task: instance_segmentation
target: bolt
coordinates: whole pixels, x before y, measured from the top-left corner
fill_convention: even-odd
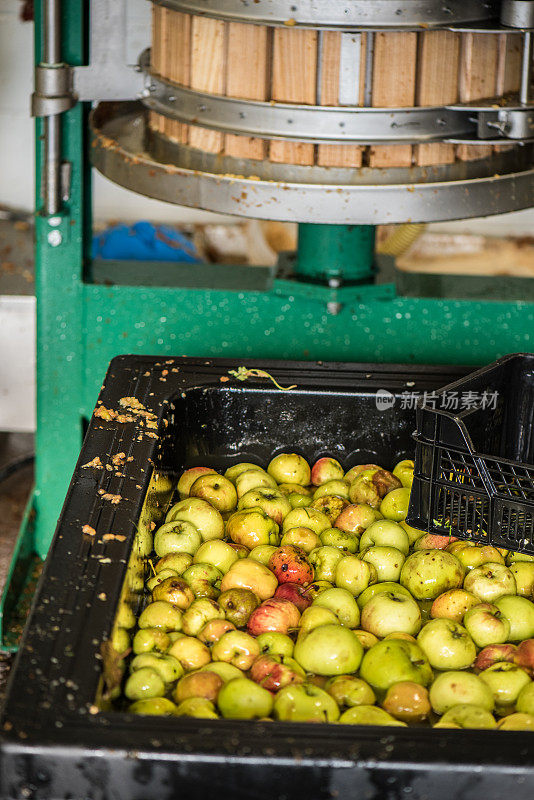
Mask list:
[[[63,239],[61,234],[59,230],[55,229],[48,233],[47,238],[48,243],[52,247],[56,247],[62,244]]]
[[[327,303],[327,311],[328,313],[333,315],[337,315],[341,312],[342,304],[338,302],[332,301],[331,301]]]

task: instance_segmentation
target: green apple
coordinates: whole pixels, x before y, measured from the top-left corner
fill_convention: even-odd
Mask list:
[[[371,546],[361,553],[362,559],[373,565],[376,569],[378,582],[389,581],[398,581],[405,560],[405,556],[401,551],[394,547],[384,546]]]
[[[183,675],[184,671],[177,659],[168,654],[147,653],[136,655],[130,663],[130,671],[135,672],[143,668],[151,668],[159,674],[165,684],[171,684]]]
[[[512,642],[516,642],[528,639],[534,636],[534,603],[524,597],[511,595],[501,597],[495,601],[495,604],[503,616],[507,619],[510,624],[510,630],[508,641]]]
[[[408,554],[410,546],[409,538],[407,534],[399,524],[389,519],[384,519],[372,523],[363,533],[360,540],[360,550],[364,550],[369,547],[374,546],[386,546],[393,547],[401,551],[404,555]]]
[[[307,527],[319,535],[325,530],[331,527],[329,518],[322,512],[316,509],[308,508],[295,508],[289,512],[282,522],[282,529],[284,534],[293,527]]]
[[[217,705],[222,716],[229,719],[257,719],[269,716],[273,709],[273,698],[270,692],[247,678],[239,677],[225,683],[219,692],[217,699]]]
[[[497,662],[480,673],[480,678],[491,690],[495,700],[496,711],[499,716],[503,716],[514,711],[521,691],[532,682],[528,674],[515,664],[508,662]]]
[[[497,726],[498,730],[527,730],[534,731],[534,715],[518,712],[505,717],[499,721]]]
[[[165,684],[159,673],[152,668],[148,667],[143,667],[130,674],[126,682],[124,692],[125,696],[130,700],[140,700],[161,697],[165,694]]]
[[[170,644],[170,638],[164,631],[158,628],[143,628],[136,631],[133,641],[132,648],[135,655],[146,652],[165,652]]]
[[[238,498],[242,497],[247,492],[260,487],[264,487],[274,489],[278,488],[277,487],[276,481],[268,474],[255,469],[252,469],[241,472],[235,479],[235,485]]]
[[[193,556],[199,548],[202,542],[201,534],[193,524],[185,521],[178,520],[163,524],[156,532],[154,539],[154,549],[157,555],[161,557],[171,553],[187,553]]]
[[[159,559],[158,560],[155,565],[155,571],[156,575],[165,570],[169,569],[173,571],[180,577],[193,562],[193,556],[187,553],[171,553]]]
[[[403,488],[394,489],[386,494],[380,505],[380,512],[385,518],[399,522],[407,517],[410,495],[410,488]]]
[[[276,489],[262,487],[248,491],[240,498],[238,504],[238,510],[253,508],[261,508],[265,514],[272,518],[277,525],[281,525],[283,521],[289,514],[291,510],[291,505],[287,497]]]
[[[312,564],[316,581],[327,581],[332,583],[335,581],[336,571],[338,564],[344,557],[344,553],[336,547],[326,546],[321,546],[311,551],[308,557],[309,562]]]
[[[400,520],[399,524],[407,534],[409,538],[410,543],[411,547],[419,538],[426,533],[407,524],[405,520]]]
[[[288,495],[288,499],[290,503],[291,509],[296,509],[310,506],[312,502],[312,497],[305,495],[300,492],[290,492]]]
[[[277,483],[294,483],[305,486],[309,485],[311,480],[311,471],[308,463],[303,457],[297,454],[290,454],[282,453],[272,459],[269,464],[267,470],[270,475],[275,479]]]
[[[219,676],[224,683],[235,678],[242,677],[242,670],[230,663],[221,661],[213,661],[201,668],[196,674],[204,672],[212,672]]]
[[[286,634],[278,632],[269,631],[261,634],[256,637],[256,641],[260,649],[260,654],[263,655],[267,654],[272,655],[276,655],[284,657],[292,657],[294,648],[293,640]]]
[[[226,633],[212,646],[212,654],[213,660],[226,662],[235,666],[244,671],[249,669],[254,661],[260,654],[260,648],[256,639],[244,631],[233,630]]]
[[[372,705],[361,705],[349,709],[342,714],[338,723],[345,724],[383,726],[395,726],[406,727],[406,724],[394,718],[383,709]]]
[[[166,519],[166,522],[183,521],[191,523],[200,533],[203,541],[207,541],[213,539],[221,539],[224,534],[224,522],[221,513],[208,502],[200,498],[190,497],[182,500],[173,506]]]
[[[392,581],[385,581],[368,586],[357,598],[357,602],[361,611],[369,601],[378,594],[384,592],[393,592],[397,594],[401,594],[409,598],[413,597],[406,588],[400,584]]]
[[[329,528],[322,532],[320,536],[320,545],[336,547],[347,553],[356,553],[358,549],[358,539],[352,534],[340,530],[336,528]]]
[[[343,675],[330,678],[325,685],[325,690],[333,697],[340,708],[349,708],[361,705],[373,705],[376,701],[376,697],[371,687],[366,682],[361,679],[351,675]]]
[[[433,549],[418,551],[410,555],[406,560],[402,568],[400,576],[400,583],[407,588],[416,600],[433,600],[446,591],[461,587],[464,577],[464,569],[456,557],[449,552]],[[465,587],[469,591],[469,587]]]
[[[534,715],[534,682],[531,681],[522,688],[518,696],[516,704],[516,711],[533,715]]]
[[[248,557],[266,566],[267,566],[271,556],[275,553],[278,548],[273,545],[261,545],[256,547],[251,550]]]
[[[250,549],[263,545],[270,545],[277,546],[280,542],[278,525],[260,508],[253,507],[238,511],[231,515],[226,523],[226,534],[234,543],[243,545]]]
[[[373,634],[367,631],[360,629],[352,630],[359,640],[363,647],[365,651],[369,649],[373,646],[379,642],[378,638]]]
[[[153,601],[166,601],[177,607],[183,611],[189,607],[196,597],[185,579],[178,577],[172,577],[166,579],[154,587],[152,594]]]
[[[323,592],[330,588],[334,588],[332,583],[328,581],[324,580],[315,580],[307,586],[304,591],[304,596],[312,602],[317,597]]]
[[[195,600],[184,613],[182,620],[182,629],[185,634],[189,636],[197,636],[208,621],[214,619],[225,619],[225,613],[219,604],[212,599],[207,597],[203,597]]]
[[[509,567],[512,563],[521,562],[534,562],[534,556],[524,553],[513,551],[509,551],[506,557],[506,563]]]
[[[209,649],[205,644],[195,637],[189,636],[184,636],[174,641],[166,653],[172,656],[179,661],[185,671],[189,671],[201,668],[211,661],[211,654]]]
[[[187,568],[183,574],[183,578],[188,584],[196,597],[206,597],[214,599],[219,595],[218,587],[223,576],[221,571],[211,564],[199,562]]]
[[[360,620],[360,611],[356,602],[352,594],[344,588],[331,588],[326,590],[313,600],[312,606],[317,608],[317,606],[331,610],[337,617],[340,623],[345,626],[351,628],[357,628]]]
[[[377,576],[376,569],[374,565],[355,556],[352,555],[343,557],[337,564],[334,579],[337,587],[345,589],[350,592],[353,596],[357,597],[371,584],[376,582]]]
[[[356,672],[361,662],[363,654],[363,647],[351,630],[339,624],[326,624],[313,629],[302,638],[299,637],[294,650],[294,658],[306,671],[320,675],[331,676]]]
[[[508,641],[510,630],[510,622],[502,615],[497,606],[487,603],[481,603],[474,606],[467,611],[464,617],[463,622],[464,626],[479,649],[492,644],[500,644]]]
[[[482,565],[471,570],[466,577],[464,583],[464,588],[478,597],[484,602],[493,603],[498,599],[506,595],[516,595],[516,585],[514,577],[509,568],[502,564],[489,562]]]
[[[277,485],[278,490],[289,497],[292,494],[298,494],[311,499],[313,494],[313,490],[307,487],[302,486],[298,484],[290,483],[283,483]]]
[[[432,681],[433,673],[425,654],[418,645],[407,640],[391,638],[380,642],[369,649],[364,655],[360,670],[360,677],[372,686],[375,691],[386,692],[392,685],[401,681],[411,681],[426,687]]]
[[[260,604],[260,600],[251,590],[243,588],[235,588],[224,591],[220,594],[218,599],[218,603],[223,613],[227,620],[237,627],[244,627],[247,623],[252,613]]]
[[[178,608],[169,602],[161,600],[148,604],[141,614],[138,620],[138,626],[140,629],[149,628],[157,628],[166,631],[180,631],[182,626],[182,611]]]
[[[421,627],[421,613],[415,600],[395,591],[378,593],[366,604],[362,612],[361,627],[375,635],[379,638],[383,638],[388,635],[401,632],[413,635],[417,634]]]
[[[171,569],[162,569],[162,570],[148,579],[145,584],[147,589],[152,592],[154,588],[165,580],[169,577],[179,577],[179,574],[175,571]],[[191,560],[192,562],[192,557],[190,556]]]
[[[191,497],[198,497],[207,501],[221,513],[226,513],[231,511],[237,506],[237,495],[235,487],[228,479],[218,474],[206,474],[198,478],[192,485],[189,492]]]
[[[406,459],[397,463],[392,472],[392,474],[400,480],[404,488],[411,488],[413,481],[414,465],[414,461]]]
[[[531,600],[534,594],[534,562],[516,561],[510,564],[509,568],[515,579],[517,594]]]
[[[280,542],[281,546],[291,545],[299,547],[308,555],[314,549],[322,546],[322,542],[319,536],[313,531],[311,529],[300,526],[286,531]]]
[[[467,630],[459,624],[445,618],[432,619],[425,624],[417,638],[418,645],[424,652],[433,668],[441,670],[459,670],[468,668],[472,665],[476,657],[476,647]]]
[[[328,624],[339,624],[339,619],[331,609],[313,605],[304,610],[299,621],[299,638],[301,638],[315,628]]]
[[[454,670],[444,672],[438,675],[430,687],[430,702],[435,713],[442,715],[450,709],[461,704],[468,704],[481,707],[490,712],[494,709],[494,699],[492,691],[477,675],[467,672]]]
[[[211,564],[225,574],[238,559],[238,555],[234,549],[226,542],[219,540],[214,540],[203,543],[197,550],[194,557],[194,563],[207,563]]]
[[[481,546],[472,542],[462,541],[457,542],[452,542],[448,545],[447,550],[455,555],[459,560],[467,572],[488,563],[494,563],[504,565],[504,559],[501,553],[495,548],[489,545]]]
[[[180,703],[175,712],[175,716],[179,717],[184,716],[205,719],[214,719],[218,718],[214,704],[208,699],[201,697],[190,697]]]
[[[231,630],[235,630],[235,625],[225,619],[211,619],[204,625],[197,635],[200,641],[209,646],[211,646],[220,639],[223,634]]]
[[[166,698],[162,697],[155,697],[153,698],[141,699],[131,704],[128,708],[128,712],[141,715],[173,716],[176,711],[176,705]]]
[[[237,477],[242,473],[246,471],[255,470],[261,473],[267,472],[261,467],[257,465],[250,462],[240,462],[237,464],[233,465],[227,469],[224,473],[224,477],[230,481],[235,484]]]
[[[216,474],[215,470],[207,467],[200,466],[191,468],[183,472],[178,482],[177,488],[181,498],[187,498],[191,487],[198,477],[205,474]],[[168,515],[169,516],[173,510],[173,506]]]
[[[315,491],[313,495],[314,500],[324,496],[328,496],[329,495],[341,497],[348,500],[349,492],[349,484],[343,480],[330,480],[320,485]]]
[[[438,728],[482,729],[495,729],[497,724],[492,714],[486,709],[477,705],[467,704],[460,704],[449,709],[433,727]]]
[[[274,717],[278,720],[301,722],[336,722],[339,717],[339,709],[337,703],[326,691],[311,683],[305,683],[287,686],[277,692],[274,702]]]
[[[256,561],[249,558],[243,558],[235,562],[224,576],[220,584],[221,593],[233,588],[241,588],[248,589],[255,593],[262,600],[271,598],[274,594],[278,585],[278,582],[275,576],[268,567]]]

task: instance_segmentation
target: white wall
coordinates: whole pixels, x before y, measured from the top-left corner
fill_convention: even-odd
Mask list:
[[[33,43],[33,26],[29,23],[19,23],[18,16],[21,4],[18,0],[0,0],[0,203],[31,210],[33,206],[33,162],[34,158],[33,123],[29,116],[29,100],[32,89]],[[117,219],[132,220],[143,218],[170,222],[224,219],[220,216],[182,208],[148,199],[122,189],[95,173],[94,184],[95,220]],[[439,224],[435,229],[470,231],[492,235],[516,234],[528,235],[534,232],[534,209],[487,219]]]

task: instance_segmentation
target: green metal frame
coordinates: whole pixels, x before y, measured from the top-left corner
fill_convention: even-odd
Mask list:
[[[529,350],[534,336],[534,303],[519,298],[533,297],[533,281],[453,279],[430,279],[427,289],[439,288],[447,297],[399,296],[394,282],[372,277],[373,228],[353,226],[301,226],[294,279],[281,278],[272,268],[210,267],[91,262],[91,175],[87,139],[87,108],[79,104],[62,116],[62,158],[72,164],[71,193],[60,214],[51,220],[41,213],[41,197],[38,191],[36,227],[37,354],[37,427],[34,520],[24,533],[35,553],[45,557],[81,444],[84,420],[90,417],[107,364],[117,353],[237,357],[246,364],[247,358],[310,359],[373,362],[448,363],[482,364],[509,352]],[[84,62],[87,3],[72,0],[64,5],[63,59],[72,65]],[[47,239],[52,227],[60,230],[62,242],[54,248]],[[40,52],[39,2],[37,5],[36,52]],[[41,155],[37,146],[37,177],[41,175]],[[37,145],[43,128],[37,120]],[[492,299],[478,299],[485,291]],[[414,292],[407,279],[407,294]]]

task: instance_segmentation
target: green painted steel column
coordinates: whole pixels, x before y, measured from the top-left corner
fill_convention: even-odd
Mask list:
[[[36,122],[37,141],[36,168],[36,284],[37,306],[37,429],[36,435],[35,500],[36,513],[35,546],[41,558],[46,555],[79,452],[82,439],[82,415],[84,368],[84,318],[83,285],[84,243],[91,206],[87,196],[88,187],[85,163],[86,137],[86,104],[78,104],[61,118],[61,159],[71,164],[72,172],[68,199],[64,199],[60,212],[50,217],[44,213],[41,190],[42,142],[43,123],[39,118]],[[62,56],[68,64],[83,64],[84,33],[84,0],[73,0],[63,5]],[[41,35],[42,3],[36,3],[36,56],[38,61],[41,51]]]
[[[343,282],[371,282],[373,274],[375,235],[375,227],[363,225],[327,225],[303,223],[299,225],[296,271],[299,276],[313,281],[336,280]]]

